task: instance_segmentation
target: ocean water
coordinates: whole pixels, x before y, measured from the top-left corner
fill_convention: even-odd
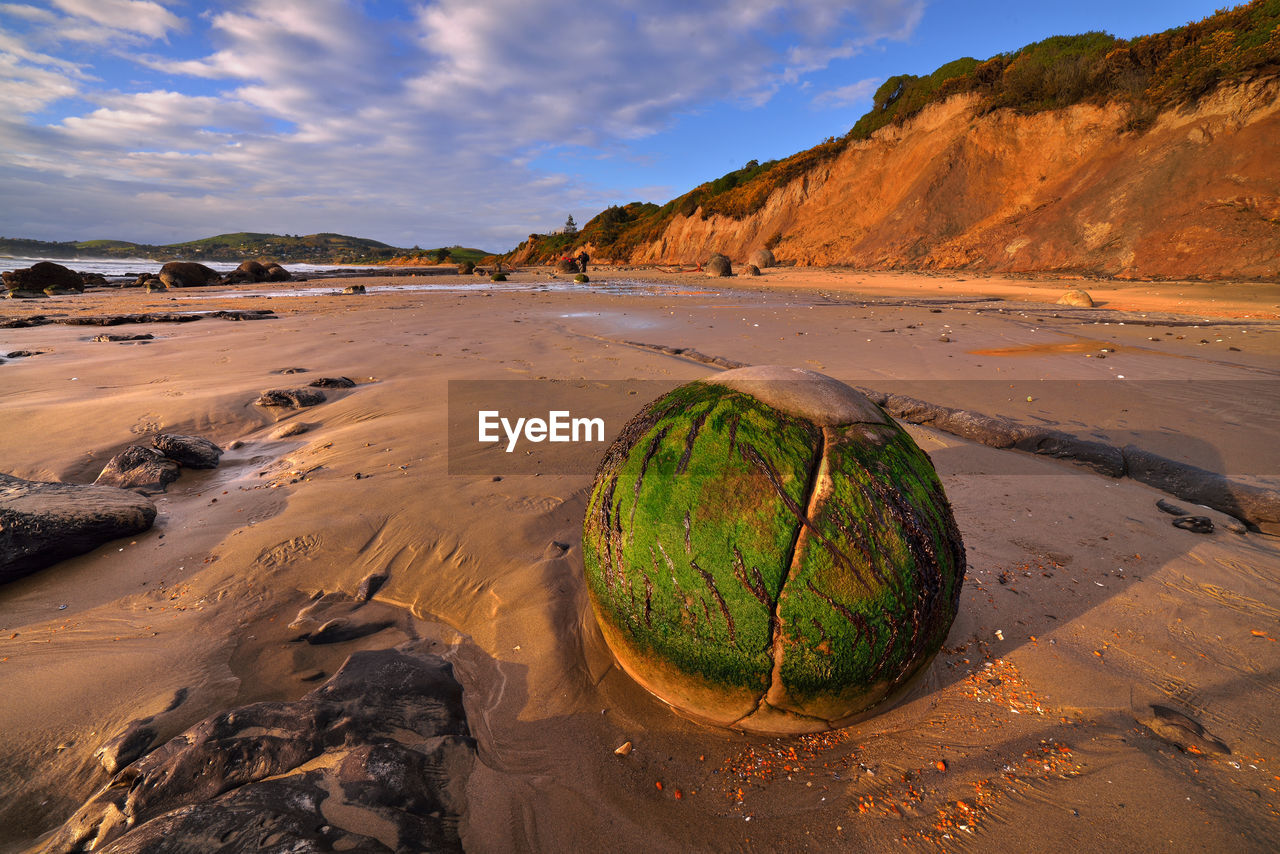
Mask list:
[[[131,259],[95,259],[87,258],[65,259],[0,255],[0,271],[9,271],[29,267],[39,261],[53,261],[81,273],[98,273],[109,278],[134,276],[144,273],[158,273],[164,262],[145,258]],[[282,265],[291,272],[305,274],[328,270],[379,269],[368,267],[352,267],[336,265],[321,265],[302,263],[287,263]],[[229,272],[239,266],[238,262],[199,261],[217,272]]]

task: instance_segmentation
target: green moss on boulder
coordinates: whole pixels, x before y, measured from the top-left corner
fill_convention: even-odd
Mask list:
[[[589,594],[603,635],[623,668],[654,694],[685,714],[720,725],[771,733],[817,731],[844,724],[889,697],[937,653],[955,616],[964,565],[963,545],[930,460],[884,412],[848,387],[816,373],[782,368],[745,368],[680,387],[648,405],[624,429],[601,463],[584,523],[584,553]]]

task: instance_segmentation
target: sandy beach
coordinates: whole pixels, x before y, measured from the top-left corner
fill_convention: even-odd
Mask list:
[[[205,436],[227,449],[217,470],[187,471],[160,496],[154,528],[0,587],[0,852],[34,850],[109,779],[93,754],[134,720],[152,714],[163,741],[215,713],[257,701],[301,698],[354,652],[408,645],[452,662],[477,748],[459,831],[467,851],[662,851],[975,850],[1270,851],[1280,830],[1280,540],[1260,532],[1237,533],[1223,512],[1189,508],[1216,521],[1212,535],[1178,529],[1155,502],[1179,500],[1133,480],[1109,478],[1059,460],[983,446],[925,426],[907,426],[939,471],[968,551],[961,606],[943,651],[905,699],[853,728],[812,736],[769,739],[705,727],[675,714],[613,666],[586,600],[580,536],[591,474],[502,474],[502,450],[450,460],[450,381],[553,380],[624,389],[600,396],[611,435],[648,400],[624,393],[629,381],[669,388],[718,370],[670,347],[737,362],[805,367],[856,385],[1140,447],[1257,485],[1280,487],[1280,285],[1259,283],[1113,282],[773,268],[758,278],[711,279],[697,272],[604,268],[579,287],[542,269],[517,271],[503,287],[476,277],[369,278],[155,292],[125,289],[3,304],[0,318],[269,308],[272,320],[134,324],[110,331],[151,332],[152,341],[95,342],[101,328],[56,324],[0,330],[0,352],[37,351],[0,364],[0,471],[30,480],[90,483],[113,454],[157,430]],[[353,593],[365,576],[388,574],[371,605],[387,627],[346,643],[298,644],[288,625],[317,593]],[[324,404],[292,411],[254,406],[260,391],[304,385],[313,377],[350,377],[355,388],[329,390]],[[1081,286],[1095,297],[1095,310],[1054,305],[1063,291]],[[481,474],[449,474],[465,461]],[[363,283],[364,296],[336,292]]]

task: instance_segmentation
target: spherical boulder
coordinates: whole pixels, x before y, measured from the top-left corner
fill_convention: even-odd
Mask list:
[[[714,277],[727,277],[732,275],[732,271],[730,259],[726,256],[717,252],[711,256],[704,268],[707,275]]]
[[[754,265],[761,269],[773,267],[776,263],[775,257],[770,249],[764,248],[755,250],[751,253],[748,259],[749,263]]]
[[[1072,289],[1067,291],[1057,300],[1057,304],[1062,305],[1078,307],[1090,308],[1094,307],[1094,303],[1089,293],[1081,289]]]
[[[457,272],[461,275],[470,275],[474,273],[475,269],[475,264],[470,261],[465,261],[457,264]]]
[[[220,274],[208,267],[199,263],[171,261],[163,265],[158,276],[165,288],[198,287],[218,284],[222,281]]]
[[[928,458],[880,408],[850,387],[815,372],[776,367],[752,367],[729,371],[682,386],[649,404],[625,426],[600,463],[584,522],[583,552],[588,593],[603,636],[618,662],[639,684],[683,714],[716,725],[764,734],[811,732],[847,725],[897,693],[938,653],[956,613],[965,566],[964,548],[945,495]]]
[[[556,263],[554,268],[558,273],[575,274],[581,272],[577,262],[570,258],[561,258]]]

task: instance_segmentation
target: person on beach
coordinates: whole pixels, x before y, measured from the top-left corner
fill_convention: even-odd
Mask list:
[[[585,274],[587,271],[587,264],[590,259],[588,254],[583,249],[576,257],[576,261],[578,262],[581,272]]]

